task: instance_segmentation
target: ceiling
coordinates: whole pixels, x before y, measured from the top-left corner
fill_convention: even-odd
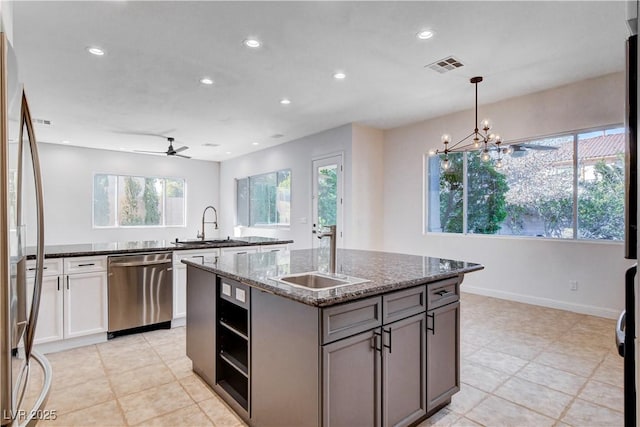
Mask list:
[[[154,134],[175,137],[175,146],[188,145],[187,154],[199,159],[220,161],[352,122],[387,129],[473,107],[473,88],[467,79],[478,74],[485,77],[479,88],[480,105],[625,69],[624,41],[627,36],[625,1],[524,1],[300,2],[234,2],[107,1],[37,2],[14,2],[14,42],[21,78],[25,83],[34,117],[51,121],[51,125],[36,125],[36,135],[40,141],[116,150],[166,150],[167,142]],[[442,74],[424,66],[453,54],[465,66]],[[242,41],[254,36],[264,44],[258,49],[246,48]],[[430,28],[435,34],[430,40],[418,40],[417,31]],[[86,52],[89,46],[99,46],[107,52],[99,58]],[[339,82],[332,77],[336,71],[345,71],[347,78]],[[203,75],[215,80],[212,86],[199,83]],[[280,105],[281,98],[291,99],[291,105]]]

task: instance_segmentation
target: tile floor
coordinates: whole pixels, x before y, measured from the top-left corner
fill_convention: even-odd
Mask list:
[[[567,312],[463,293],[461,316],[462,386],[450,405],[423,423],[419,427],[436,426],[566,426],[605,427],[623,425],[622,359],[617,355],[614,343],[614,321]],[[58,419],[39,423],[44,426],[242,426],[242,422],[191,370],[190,360],[185,356],[185,327],[117,338],[105,343],[48,355],[54,374],[53,388],[46,408],[56,410]]]

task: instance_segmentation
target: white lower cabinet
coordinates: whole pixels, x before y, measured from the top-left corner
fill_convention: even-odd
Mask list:
[[[85,257],[45,260],[45,266],[39,312],[35,335],[35,344],[41,344],[100,333],[106,333],[108,325],[106,257]],[[27,262],[28,298],[28,309],[30,310],[34,284],[35,259]]]
[[[98,272],[71,274],[66,275],[65,280],[64,303],[64,338],[70,338],[88,335],[107,331],[108,325],[107,292],[107,272]]]
[[[37,344],[61,340],[64,338],[63,331],[63,293],[61,290],[61,275],[54,276],[43,276],[42,288],[39,313],[37,322],[34,342]],[[28,310],[31,309],[33,282],[32,277],[28,291]]]
[[[200,250],[196,250],[174,251],[173,256],[173,319],[181,319],[186,317],[186,287],[187,286],[186,267],[181,261],[185,259],[197,262],[214,262],[216,257],[220,255],[220,249],[204,249]]]

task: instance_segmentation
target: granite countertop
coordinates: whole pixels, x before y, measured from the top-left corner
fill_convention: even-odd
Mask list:
[[[228,247],[280,244],[288,244],[294,242],[291,240],[284,240],[272,238],[253,236],[247,236],[245,237],[230,239],[223,241],[218,241],[206,244],[198,244],[196,239],[193,240],[194,244],[184,244],[176,245],[175,241],[167,240],[134,241],[122,242],[96,243],[57,245],[45,245],[45,258],[54,258],[121,254],[147,252],[152,251],[157,252],[183,250],[206,249]],[[28,247],[27,252],[29,260],[35,258],[36,247]]]
[[[336,272],[340,274],[368,280],[364,283],[357,283],[329,289],[315,290],[290,285],[272,279],[284,275],[315,271],[328,271],[328,249],[322,248],[270,253],[271,252],[238,255],[230,254],[223,255],[214,262],[197,262],[182,260],[185,264],[233,279],[268,292],[313,306],[324,307],[339,303],[444,279],[483,269],[482,265],[469,262],[423,256],[360,250],[338,250]]]

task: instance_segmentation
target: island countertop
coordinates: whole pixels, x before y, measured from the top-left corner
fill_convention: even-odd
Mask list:
[[[286,275],[315,271],[327,272],[328,260],[328,251],[324,249],[307,249],[281,252],[252,253],[239,255],[229,254],[218,257],[215,262],[196,262],[185,260],[181,261],[190,266],[240,281],[250,286],[312,306],[323,307],[397,290],[458,276],[483,269],[482,265],[474,263],[433,257],[374,251],[343,249],[338,249],[336,270],[338,274],[367,280],[367,282],[351,284],[333,288],[314,290],[287,284],[273,279]]]

